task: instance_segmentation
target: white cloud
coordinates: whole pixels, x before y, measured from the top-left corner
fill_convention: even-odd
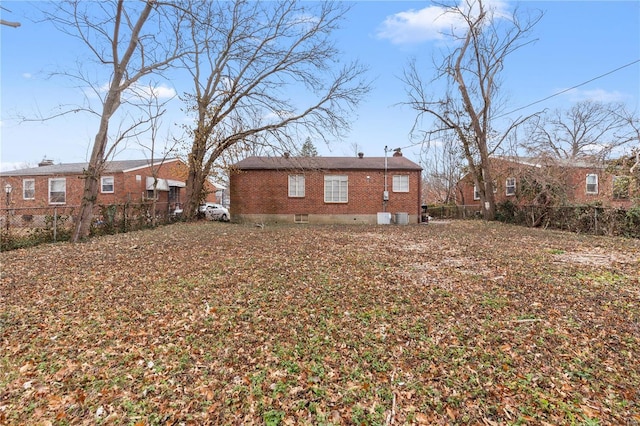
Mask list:
[[[454,24],[453,15],[443,15],[443,9],[436,6],[431,6],[420,10],[411,10],[397,13],[386,18],[379,28],[377,34],[379,38],[390,40],[394,44],[401,44],[418,43],[430,40],[437,40],[443,38],[442,31],[451,27]]]
[[[132,94],[136,97],[140,99],[150,100],[154,98],[160,100],[160,101],[170,99],[176,96],[176,90],[163,84],[157,86],[147,85],[143,85],[135,84],[128,89],[126,93]]]
[[[24,79],[30,79],[32,78],[32,74],[30,73],[23,73],[22,76]]]
[[[292,24],[294,24],[301,25],[305,27],[310,27],[320,21],[317,17],[310,14],[299,14],[292,20]]]
[[[161,84],[161,85],[154,87],[149,86],[143,87],[143,91],[149,96],[153,95],[159,99],[169,99],[176,96],[176,92],[174,88]]]
[[[566,92],[571,102],[593,101],[605,103],[616,102],[623,102],[629,100],[629,95],[616,91],[607,91],[603,89],[579,90],[581,89],[571,89]]]
[[[122,94],[127,99],[127,92],[131,96],[143,99],[149,99],[153,96],[160,100],[174,98],[177,94],[174,88],[161,84],[157,86],[134,84]],[[107,93],[109,89],[109,83],[105,83],[97,89],[99,93]],[[86,89],[87,96],[95,99],[95,95],[91,96],[92,91]]]
[[[449,33],[453,30],[464,25],[460,15],[455,13],[445,13],[445,8],[438,6],[430,6],[419,10],[410,9],[387,17],[378,29],[377,34],[379,38],[390,40],[394,44],[411,44],[434,40],[444,39],[444,33]],[[508,4],[500,0],[485,2],[497,17],[504,18],[508,16],[505,12]],[[467,1],[461,0],[459,7],[465,14],[468,9],[477,7],[476,1],[469,5]]]
[[[279,110],[281,111],[272,111],[264,115],[263,118],[266,122],[279,122],[285,119],[289,118],[294,117],[294,113],[295,112],[291,111]]]

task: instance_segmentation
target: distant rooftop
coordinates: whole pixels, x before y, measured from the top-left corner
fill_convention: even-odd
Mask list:
[[[538,157],[516,156],[494,156],[493,158],[512,162],[525,165],[538,167],[545,166],[552,166],[552,165],[565,167],[580,168],[603,168],[606,166],[601,162],[595,161],[590,161],[587,159],[582,158],[576,159],[563,159],[548,157]]]
[[[69,163],[53,164],[49,161],[43,161],[41,166],[2,172],[1,171],[0,176],[36,176],[61,175],[82,174],[88,167],[88,162],[80,163]],[[134,170],[138,168],[148,167],[152,163],[147,158],[142,160],[128,160],[110,161],[106,163],[104,173],[114,173]],[[172,162],[178,160],[175,158],[164,160],[164,163]],[[156,160],[154,165],[158,165],[162,162]]]

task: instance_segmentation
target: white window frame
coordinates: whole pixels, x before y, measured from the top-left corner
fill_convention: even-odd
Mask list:
[[[102,177],[101,178],[101,193],[114,193],[115,187],[115,180],[113,176],[104,176]],[[110,190],[105,190],[105,187],[110,185],[111,188]],[[110,179],[110,184],[108,182]]]
[[[505,192],[506,196],[514,196],[516,193],[516,178],[514,177],[508,177],[505,181]]]
[[[476,200],[480,200],[480,194],[478,190],[477,185],[474,184],[473,189],[473,199]]]
[[[598,175],[596,174],[588,174],[587,173],[585,182],[586,184],[586,189],[585,187],[586,194],[598,194],[599,190],[598,185]],[[593,182],[590,182],[590,178],[593,178]],[[590,190],[590,186],[594,186],[592,190]]]
[[[288,196],[292,198],[301,198],[305,197],[305,175],[299,174],[294,175],[288,175]]]
[[[393,175],[392,178],[392,191],[395,192],[409,192],[409,175]]]
[[[348,203],[348,176],[344,175],[324,175],[324,203]]]
[[[53,204],[58,205],[66,204],[66,178],[49,178],[48,183],[48,196],[49,204]],[[62,193],[62,200],[54,200],[52,197],[54,183],[62,183],[62,189],[55,192],[56,193]]]
[[[35,198],[35,179],[23,179],[23,199],[26,200],[34,200]],[[30,186],[30,188],[27,187]]]

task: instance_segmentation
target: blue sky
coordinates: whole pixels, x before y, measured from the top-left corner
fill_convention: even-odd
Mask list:
[[[506,111],[511,111],[588,81],[631,63],[635,63],[589,83],[515,113],[524,114],[547,108],[568,108],[577,101],[588,99],[623,102],[632,110],[640,111],[640,36],[640,1],[526,1],[501,3],[509,10],[517,5],[523,10],[543,10],[544,16],[531,34],[536,41],[507,58],[503,75],[503,89],[508,97]],[[78,115],[62,117],[45,123],[19,121],[20,116],[48,115],[59,103],[81,103],[82,91],[69,79],[47,77],[51,71],[69,69],[74,72],[81,46],[74,40],[42,23],[31,22],[27,16],[33,16],[33,6],[26,2],[2,1],[2,19],[22,22],[20,28],[0,27],[0,162],[3,170],[29,165],[34,166],[45,157],[56,162],[82,162],[88,159],[97,125],[95,119]],[[346,60],[357,59],[369,67],[374,89],[356,112],[349,137],[328,146],[316,142],[320,155],[331,156],[354,155],[354,143],[368,156],[384,156],[384,147],[404,147],[404,155],[418,162],[420,146],[411,146],[409,135],[416,113],[401,103],[407,101],[404,84],[399,80],[410,58],[415,56],[425,71],[425,78],[431,78],[431,57],[443,46],[431,17],[430,1],[366,1],[349,3],[352,7],[342,30],[337,35]],[[117,159],[135,159],[149,156],[140,148],[130,143],[128,149],[119,153]],[[164,119],[166,125],[181,121],[180,102],[176,98],[172,116]],[[174,88],[168,84],[162,88],[170,92]]]

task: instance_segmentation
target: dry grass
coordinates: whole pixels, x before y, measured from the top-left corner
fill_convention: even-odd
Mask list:
[[[436,225],[327,227],[253,227],[216,223],[179,224],[154,230],[97,238],[85,244],[60,243],[0,254],[0,424],[386,424],[638,424],[640,420],[640,241],[512,227],[498,223],[454,222]]]

